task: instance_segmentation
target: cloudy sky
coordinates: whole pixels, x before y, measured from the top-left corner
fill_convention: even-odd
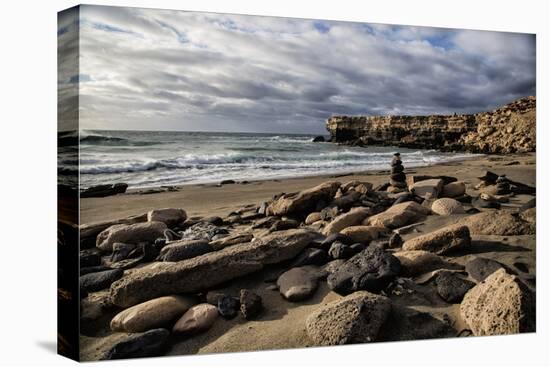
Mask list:
[[[128,8],[82,6],[80,14],[80,71],[60,83],[80,83],[80,107],[81,129],[124,129],[324,133],[324,121],[333,114],[372,115],[399,114],[436,114],[477,112],[493,108],[520,97],[535,94],[535,36],[523,34],[282,18]],[[59,38],[68,30],[60,23]]]

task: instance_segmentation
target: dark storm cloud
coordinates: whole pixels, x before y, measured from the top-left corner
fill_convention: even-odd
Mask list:
[[[119,129],[302,132],[322,133],[325,119],[335,114],[422,114],[479,112],[535,92],[535,36],[521,34],[291,19],[143,9],[82,6],[80,23],[80,72],[80,105],[81,127],[86,128]],[[57,34],[65,36],[67,24],[61,24]]]

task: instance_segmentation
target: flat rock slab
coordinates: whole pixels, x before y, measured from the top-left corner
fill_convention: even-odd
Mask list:
[[[420,250],[429,251],[441,255],[470,246],[471,242],[471,238],[469,229],[467,226],[460,224],[453,224],[440,229],[414,238],[404,242],[402,249],[406,251],[415,250]]]
[[[111,321],[110,326],[113,331],[141,332],[156,328],[167,326],[170,322],[179,317],[191,307],[197,303],[195,297],[175,296],[165,296],[142,303],[131,307],[117,314]]]
[[[339,215],[324,228],[323,234],[327,236],[331,234],[338,233],[344,229],[348,227],[361,224],[363,220],[371,214],[371,210],[367,208],[361,207],[356,208],[352,208],[349,212]]]
[[[499,235],[503,236],[514,235],[522,235],[535,234],[536,224],[522,220],[519,216],[513,215],[510,211],[504,210],[489,210],[468,217],[463,220],[462,223],[470,228],[471,233],[477,235]]]
[[[117,343],[104,355],[103,360],[108,360],[134,358],[152,357],[161,355],[165,348],[170,334],[169,330],[163,329],[155,329],[142,333],[130,334],[127,338]]]
[[[391,254],[376,246],[371,246],[355,255],[344,263],[336,268],[327,278],[327,282],[330,289],[340,294],[345,295],[361,290],[367,290],[373,292],[377,292],[383,289],[399,274],[401,267],[399,260]]]
[[[476,281],[480,282],[486,279],[490,275],[496,271],[500,269],[504,269],[505,267],[503,264],[495,260],[485,258],[481,257],[476,257],[465,264],[465,269],[470,277]]]
[[[420,250],[411,250],[409,251],[399,251],[394,253],[401,263],[403,276],[404,275],[413,277],[440,269],[450,269],[455,270],[462,269],[461,266],[447,261],[432,252]]]
[[[326,182],[310,189],[304,190],[298,193],[288,194],[283,195],[271,203],[266,210],[266,215],[276,215],[280,216],[284,215],[300,213],[305,213],[314,211],[318,202],[322,200],[328,202],[332,199],[340,186],[340,182]]]
[[[374,294],[364,291],[359,291],[341,299],[322,306],[308,317],[306,321],[306,328],[309,336],[315,344],[324,346],[371,342],[376,340],[379,330],[386,320],[391,311],[391,301],[386,297]]]
[[[116,242],[136,244],[143,242],[153,242],[158,238],[164,238],[164,232],[167,228],[166,224],[159,222],[146,222],[127,225],[125,224],[118,224],[110,227],[101,232],[97,237],[96,247],[97,247],[103,251],[111,252],[113,248],[113,244]]]
[[[232,279],[261,270],[265,265],[274,264],[293,258],[311,243],[319,235],[315,231],[303,229],[294,229],[274,233],[249,243],[236,245],[190,259],[174,263],[165,263],[157,268],[133,272],[111,285],[111,296],[114,304],[124,308],[144,301],[166,295],[197,292],[217,285]]]
[[[431,213],[430,209],[423,206],[413,201],[407,201],[390,207],[390,208],[383,212],[367,218],[363,221],[363,225],[367,225],[392,229],[401,227],[423,220],[425,216]]]
[[[205,240],[183,240],[171,243],[163,248],[160,252],[159,259],[163,261],[171,262],[175,262],[184,260],[196,257],[205,254],[214,250],[212,246]]]
[[[507,273],[504,269],[499,269],[466,293],[460,307],[462,317],[476,336],[487,335],[493,335],[512,334],[526,332],[534,332],[536,328],[536,303],[535,294],[515,276]]]
[[[433,199],[438,198],[442,190],[445,182],[441,179],[430,179],[416,182],[409,187],[410,191],[416,195],[425,199]]]
[[[147,213],[147,220],[150,222],[156,221],[165,223],[169,227],[171,227],[184,222],[187,218],[187,215],[184,209],[178,208],[164,208],[162,209],[156,209],[152,210]]]
[[[296,302],[304,300],[312,296],[317,289],[318,281],[316,276],[306,269],[300,267],[296,267],[285,272],[278,278],[277,283],[280,292],[283,297],[289,301]]]

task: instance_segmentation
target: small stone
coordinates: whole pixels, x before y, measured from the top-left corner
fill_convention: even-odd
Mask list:
[[[402,246],[404,241],[403,240],[399,233],[393,233],[390,237],[388,243],[389,248],[399,248]]]
[[[221,316],[226,319],[232,319],[237,316],[240,307],[240,303],[238,298],[233,297],[225,295],[219,298],[217,303],[218,311]]]
[[[350,246],[343,244],[342,242],[336,241],[331,246],[328,252],[328,255],[333,259],[346,259],[352,256],[353,255],[353,251],[351,250]]]
[[[475,283],[468,280],[462,278],[455,273],[444,271],[439,273],[435,279],[438,294],[446,301],[449,303],[460,303],[468,290],[475,286]]]
[[[326,263],[329,258],[326,251],[321,249],[313,248],[307,248],[299,255],[298,255],[292,263],[292,267],[298,267],[308,265],[322,265]]]
[[[244,318],[248,320],[253,318],[257,316],[263,309],[262,300],[260,296],[250,290],[242,289],[240,292],[240,310]]]
[[[186,335],[192,335],[209,329],[218,317],[218,308],[207,303],[203,303],[192,307],[182,315],[173,327],[172,331],[174,333]]]
[[[348,236],[352,239],[354,243],[358,242],[367,243],[371,242],[373,240],[378,239],[380,234],[388,231],[384,228],[372,226],[361,225],[359,226],[351,226],[346,228],[341,231],[341,233]]]
[[[282,296],[286,299],[292,302],[296,302],[304,300],[313,295],[317,288],[318,282],[317,277],[310,272],[303,268],[297,267],[298,268],[293,268],[281,274],[277,281],[277,285]]]
[[[312,212],[314,213],[310,213],[306,218],[304,222],[306,225],[310,225],[322,219],[321,218],[320,212]]]
[[[432,212],[441,216],[446,216],[454,214],[464,214],[465,212],[461,204],[457,200],[450,198],[442,198],[434,201],[431,207]]]
[[[175,262],[191,258],[205,254],[214,250],[212,247],[207,241],[203,240],[181,240],[167,245],[160,250],[159,260],[164,261],[171,262]]]
[[[143,333],[131,334],[123,340],[116,343],[101,359],[104,360],[109,360],[135,358],[159,356],[164,350],[166,346],[166,343],[170,335],[169,331],[165,329],[153,329]]]
[[[347,245],[351,245],[355,242],[348,236],[344,235],[340,233],[336,233],[330,235],[326,237],[326,239],[321,242],[319,246],[324,249],[328,250],[333,243],[337,241],[341,242]]]
[[[414,238],[406,241],[402,246],[403,250],[423,250],[433,252],[440,255],[467,247],[471,244],[470,232],[467,226],[460,224],[454,224],[426,234]]]

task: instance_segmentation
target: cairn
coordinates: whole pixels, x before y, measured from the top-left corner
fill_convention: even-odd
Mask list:
[[[390,185],[388,191],[393,193],[405,191],[407,190],[406,177],[400,156],[400,153],[395,153],[391,163]]]

